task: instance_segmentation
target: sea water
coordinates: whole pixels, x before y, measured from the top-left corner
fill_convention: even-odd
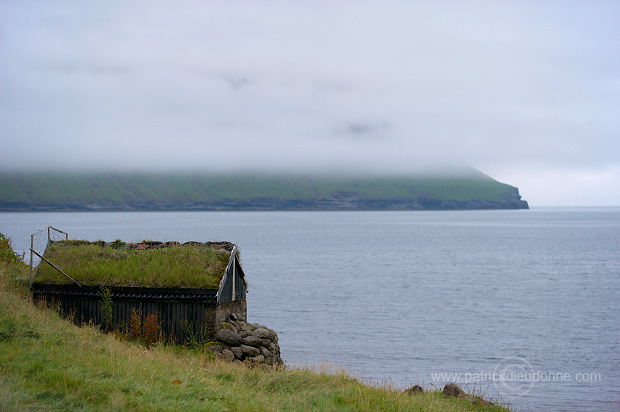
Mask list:
[[[440,389],[448,382],[457,382],[467,389],[522,410],[620,410],[620,208],[542,208],[530,210],[502,211],[283,212],[143,212],[83,213],[0,213],[0,231],[10,237],[19,252],[29,249],[30,234],[50,224],[69,233],[72,239],[140,241],[145,239],[189,241],[229,240],[239,245],[248,284],[248,320],[266,325],[278,331],[283,358],[292,367],[325,362],[345,369],[353,376],[371,384],[390,385],[404,389],[414,384]]]

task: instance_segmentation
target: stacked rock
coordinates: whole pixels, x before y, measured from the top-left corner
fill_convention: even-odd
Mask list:
[[[278,345],[278,337],[275,331],[264,326],[256,324],[250,324],[241,320],[230,320],[221,324],[219,329],[214,336],[218,343],[212,347],[217,353],[219,357],[229,361],[244,361],[254,363],[262,363],[270,365],[279,365],[283,363],[280,354],[280,349]]]

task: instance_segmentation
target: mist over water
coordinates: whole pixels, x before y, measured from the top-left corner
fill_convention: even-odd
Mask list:
[[[567,208],[521,211],[417,212],[280,212],[8,213],[0,214],[0,231],[11,237],[17,250],[27,249],[30,234],[50,223],[77,238],[134,241],[146,239],[189,241],[228,240],[239,244],[249,284],[248,320],[270,326],[279,333],[283,357],[291,366],[324,361],[345,367],[353,376],[371,382],[388,382],[403,388],[416,384],[442,388],[448,379],[510,404],[518,410],[615,410],[619,399],[620,328],[615,316],[620,306],[620,209],[597,209]],[[492,379],[493,372],[530,371],[525,382],[502,382]],[[561,380],[551,381],[539,377],[560,376]]]

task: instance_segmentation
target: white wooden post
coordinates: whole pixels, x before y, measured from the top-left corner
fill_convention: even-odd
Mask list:
[[[236,301],[236,253],[235,255],[236,249],[233,249],[232,256],[232,263],[233,267],[232,274],[233,278],[232,279],[232,301]]]

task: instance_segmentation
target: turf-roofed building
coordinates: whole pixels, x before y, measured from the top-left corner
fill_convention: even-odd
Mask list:
[[[193,339],[207,339],[214,334],[216,326],[231,318],[242,320],[247,320],[246,287],[245,276],[239,260],[239,252],[236,246],[229,242],[170,242],[146,241],[135,243],[71,240],[49,242],[33,275],[32,288],[34,300],[46,300],[49,304],[56,305],[63,315],[70,317],[78,323],[93,323],[109,330],[127,328],[139,315],[141,323],[155,320],[159,325],[164,339],[178,343],[183,343]]]

